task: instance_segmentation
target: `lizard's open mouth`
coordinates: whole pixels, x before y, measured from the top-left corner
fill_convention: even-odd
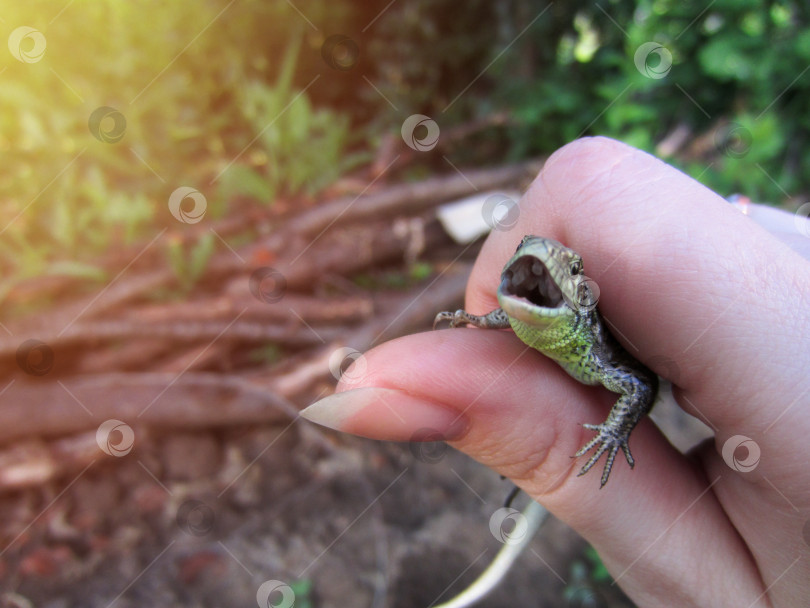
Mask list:
[[[523,298],[536,306],[555,309],[561,306],[564,300],[562,292],[554,281],[545,265],[538,259],[530,255],[525,255],[517,259],[503,271],[500,290],[503,295],[515,298]]]

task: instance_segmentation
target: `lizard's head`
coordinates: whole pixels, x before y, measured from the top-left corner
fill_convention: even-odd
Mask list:
[[[530,323],[570,316],[575,311],[591,308],[593,298],[588,284],[584,280],[582,259],[578,254],[555,240],[530,235],[523,238],[514,255],[504,268],[497,294],[500,306],[509,316]]]

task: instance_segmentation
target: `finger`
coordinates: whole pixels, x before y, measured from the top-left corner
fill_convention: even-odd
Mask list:
[[[806,259],[810,260],[810,221],[802,211],[801,207],[795,214],[763,204],[753,203],[743,197],[744,200],[737,200],[732,204],[745,215],[767,230]]]
[[[580,424],[602,420],[615,397],[597,388],[584,386],[567,376],[556,364],[520,343],[508,332],[454,329],[409,336],[382,345],[363,355],[367,372],[339,388],[350,389],[305,410],[304,415],[338,429],[367,436],[401,441],[421,437],[435,423],[433,438],[443,434],[449,421],[457,420],[454,446],[513,480],[591,542],[622,586],[642,605],[670,605],[673,596],[683,605],[748,605],[762,592],[750,556],[718,505],[708,480],[661,437],[655,426],[645,419],[630,438],[638,463],[633,471],[622,461],[615,464],[608,485],[598,490],[602,463],[584,477],[575,476],[585,459],[571,459],[571,455],[593,435]],[[732,572],[745,577],[735,589],[703,583],[707,580],[721,580]],[[695,554],[700,555],[701,568],[672,568],[673,563],[691,564]],[[654,592],[643,592],[652,576],[656,582]]]

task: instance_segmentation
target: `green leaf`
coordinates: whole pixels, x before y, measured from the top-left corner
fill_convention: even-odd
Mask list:
[[[433,265],[427,262],[416,262],[410,266],[409,271],[410,278],[415,281],[420,281],[429,277],[433,272]]]
[[[588,546],[585,551],[585,555],[591,565],[591,580],[598,582],[610,582],[613,580],[609,572],[602,561],[600,556],[592,546]]]
[[[47,268],[45,274],[67,276],[87,279],[100,282],[107,281],[109,277],[107,271],[94,265],[72,260],[62,260],[51,263]]]
[[[754,71],[753,67],[757,64],[747,52],[751,40],[747,37],[739,34],[719,33],[700,49],[698,56],[701,67],[709,75],[722,80],[730,80],[745,81],[753,76]]]
[[[227,170],[220,179],[219,196],[227,201],[239,196],[246,196],[266,204],[272,204],[276,194],[273,180],[257,169],[243,165],[234,165]]]
[[[797,35],[794,44],[794,48],[797,55],[799,57],[806,61],[810,60],[810,29],[806,29]]]
[[[182,239],[174,237],[169,239],[166,250],[170,268],[181,287],[185,290],[188,286],[187,267],[185,255],[183,248]]]
[[[190,260],[188,266],[189,282],[193,285],[201,278],[215,249],[215,236],[212,232],[208,232],[201,235],[197,242],[190,251]]]

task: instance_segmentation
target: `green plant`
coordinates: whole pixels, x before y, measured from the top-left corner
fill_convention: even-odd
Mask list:
[[[588,546],[585,551],[585,559],[589,562],[590,570],[590,576],[591,580],[597,583],[610,583],[613,581],[612,577],[602,561],[601,558],[592,546]]]
[[[719,140],[702,158],[669,159],[724,195],[738,190],[761,200],[783,200],[784,191],[810,192],[810,155],[803,153],[810,134],[810,79],[805,72],[810,58],[810,7],[788,0],[719,0],[710,3],[673,0],[610,0],[597,4],[580,0],[549,6],[527,0],[493,4],[474,0],[466,4],[462,21],[455,21],[446,1],[417,0],[407,5],[394,5],[379,21],[380,38],[370,40],[379,72],[375,80],[386,95],[396,101],[397,111],[382,99],[377,104],[395,130],[407,114],[417,110],[436,119],[444,132],[455,123],[475,121],[500,113],[508,118],[503,126],[494,126],[451,152],[453,163],[491,163],[493,158],[516,158],[546,154],[581,135],[605,134],[650,151],[677,126],[687,124],[694,136]],[[656,79],[636,66],[636,52],[648,42],[661,45],[671,57],[671,69]],[[744,125],[750,146],[730,153],[722,140],[728,123]],[[652,54],[647,65],[655,70],[658,54]]]
[[[173,237],[168,240],[167,247],[167,253],[169,264],[183,292],[188,292],[202,276],[215,249],[215,235],[210,232],[202,233],[192,246],[185,247],[183,241],[178,237]]]
[[[593,547],[588,546],[584,553],[584,561],[578,559],[573,561],[570,566],[570,571],[567,584],[563,592],[564,598],[572,605],[594,608],[600,604],[596,590],[597,585],[606,585],[612,583],[612,578]]]
[[[255,124],[245,116],[244,95],[271,96],[284,107],[306,84],[305,76],[324,63],[317,52],[297,53],[302,38],[296,27],[304,21],[289,5],[248,0],[236,4],[212,0],[200,3],[120,2],[109,0],[71,5],[68,10],[43,0],[5,6],[2,25],[4,41],[22,26],[35,28],[48,43],[43,55],[30,64],[16,59],[11,52],[0,53],[3,86],[0,90],[0,218],[0,272],[6,287],[18,279],[71,268],[52,264],[67,260],[90,266],[111,247],[154,236],[166,208],[166,191],[187,184],[208,190],[219,170],[238,158],[223,177],[225,195],[209,195],[208,218],[227,213],[234,192],[270,201],[277,191],[314,193],[344,168],[342,150],[349,128],[339,112],[315,110],[305,92],[263,136],[272,138],[282,133],[280,151],[272,141],[252,141],[275,115],[255,116]],[[339,28],[349,12],[331,3],[318,2],[306,9],[310,18]],[[282,67],[274,58],[284,55],[289,56]],[[283,84],[285,92],[273,92],[274,84]],[[253,161],[264,154],[266,166]]]
[[[310,596],[312,592],[312,581],[309,579],[300,579],[290,583],[290,587],[295,595],[295,606],[298,608],[312,608],[313,604]]]
[[[636,103],[642,102],[655,110],[655,115],[633,120],[621,114],[622,108],[609,108],[605,117],[611,133],[621,137],[631,131],[638,137],[642,129],[647,135],[646,147],[652,150],[653,143],[679,122],[690,124],[696,133],[707,133],[714,138],[714,154],[703,162],[684,165],[689,172],[723,194],[740,191],[754,198],[782,200],[784,190],[810,190],[810,158],[800,152],[810,133],[808,82],[799,77],[810,60],[810,11],[805,5],[779,0],[769,2],[720,0],[707,7],[667,0],[638,0],[634,21],[628,24],[626,51],[628,57],[646,41],[653,40],[665,46],[672,55],[672,70],[665,78],[654,80],[642,77],[631,63],[622,64],[621,76],[637,85],[629,99]],[[729,133],[740,140],[736,144],[726,141]]]
[[[297,31],[292,37],[285,51],[277,78],[271,87],[260,80],[253,80],[240,87],[238,94],[238,106],[256,136],[261,152],[252,154],[252,166],[236,165],[225,172],[222,178],[221,196],[226,197],[241,194],[251,195],[261,201],[271,201],[279,194],[288,194],[302,191],[311,195],[329,184],[364,157],[345,154],[350,133],[348,117],[331,110],[314,108],[303,91],[294,90],[293,84],[303,38]]]
[[[282,360],[285,354],[283,349],[280,345],[272,343],[267,343],[250,351],[249,359],[253,362],[265,366],[269,366]]]

